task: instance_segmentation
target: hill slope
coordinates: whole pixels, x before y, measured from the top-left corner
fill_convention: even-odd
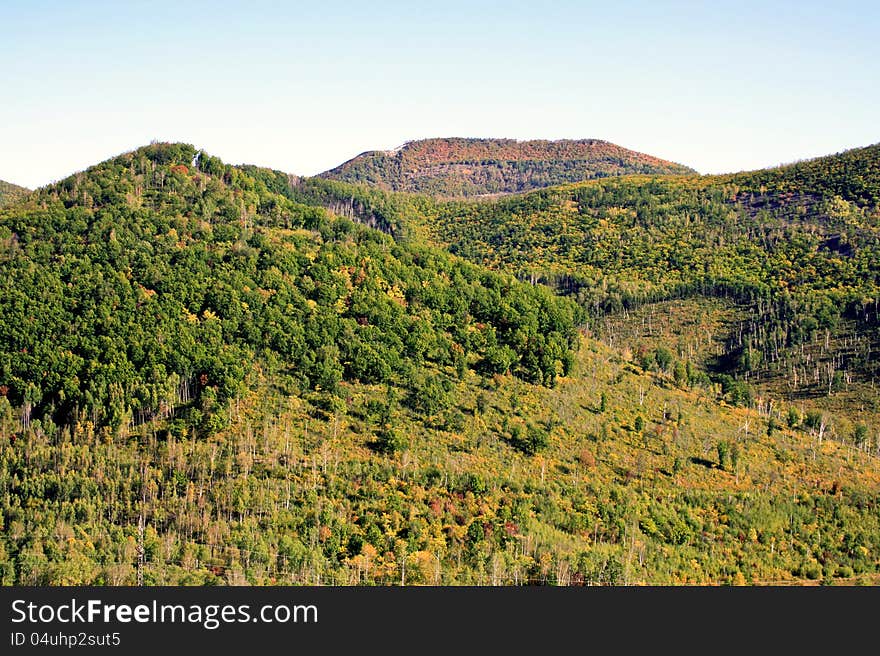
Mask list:
[[[659,175],[692,173],[689,168],[598,140],[522,141],[495,139],[446,138],[412,141],[393,151],[375,151],[364,153],[332,170],[324,173],[320,177],[347,182],[369,184],[386,190],[414,192],[450,197],[519,192],[559,184],[595,178],[631,174]]]
[[[597,180],[488,201],[426,204],[407,214],[414,231],[468,259],[534,281],[544,281],[575,297],[592,313],[600,333],[607,314],[624,316],[625,322],[616,322],[617,331],[636,335],[624,325],[635,308],[660,301],[684,298],[719,298],[733,310],[718,327],[721,345],[701,360],[710,370],[746,381],[779,398],[819,401],[823,408],[835,407],[859,420],[870,418],[873,434],[880,430],[880,404],[872,384],[880,374],[878,305],[880,286],[880,145],[774,169],[723,176],[628,177]],[[653,324],[662,326],[668,317],[656,316]],[[637,338],[627,344],[638,349]]]
[[[186,145],[166,144],[140,149],[73,176],[0,213],[0,369],[0,583],[7,584],[412,583],[454,584],[721,583],[832,580],[870,582],[880,569],[877,459],[845,442],[846,426],[839,422],[784,421],[788,406],[730,407],[702,377],[650,364],[574,331],[583,314],[573,302],[410,240],[398,241],[325,210],[333,194],[349,189],[360,196],[332,200],[378,221],[415,220],[408,213],[433,207],[428,199],[396,199],[329,181],[304,185],[275,170],[229,166]],[[652,347],[653,362],[666,362],[659,347]]]
[[[28,189],[0,180],[0,207],[11,204],[22,199],[30,193]]]

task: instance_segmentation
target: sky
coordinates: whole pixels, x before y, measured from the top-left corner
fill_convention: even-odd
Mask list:
[[[0,179],[33,188],[155,140],[188,142],[230,163],[253,163],[303,175],[321,173],[364,151],[390,149],[410,140],[432,137],[599,138],[712,173],[760,168],[880,142],[880,2],[777,2],[557,1],[479,1],[265,2],[0,0]]]

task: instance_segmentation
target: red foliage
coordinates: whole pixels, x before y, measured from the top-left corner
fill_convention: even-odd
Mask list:
[[[177,164],[179,165],[172,166],[170,170],[173,172],[183,174],[181,175],[186,175],[190,172],[187,166],[182,164]]]
[[[596,464],[596,460],[595,457],[590,450],[586,449],[582,449],[578,455],[578,459],[581,465],[586,468],[589,469],[593,468]]]

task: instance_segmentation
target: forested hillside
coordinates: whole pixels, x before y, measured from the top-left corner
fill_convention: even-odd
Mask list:
[[[670,299],[721,298],[733,311],[725,314],[721,344],[701,361],[723,381],[729,375],[791,400],[841,395],[854,401],[850,408],[875,415],[880,408],[873,388],[878,372],[878,300],[880,296],[880,146],[871,147],[771,170],[723,176],[610,178],[482,202],[443,202],[409,214],[420,222],[420,230],[462,257],[534,282],[545,282],[577,299],[593,318],[593,326],[606,337],[609,315],[618,331],[630,334],[629,348],[639,348],[638,331],[627,328],[627,318],[639,307]],[[653,323],[661,325],[667,320],[658,316]],[[690,354],[680,350],[676,355],[686,359]]]
[[[835,186],[827,220],[849,229],[832,255],[809,241],[825,239],[815,210],[776,210],[788,172],[769,173],[753,188],[736,178],[634,178],[598,181],[489,202],[444,202],[326,180],[308,180],[253,166],[234,167],[184,144],[154,144],[95,166],[0,210],[0,556],[1,584],[631,584],[875,582],[880,571],[879,469],[876,429],[854,412],[819,412],[782,399],[757,401],[737,371],[723,379],[706,363],[687,356],[688,330],[725,327],[742,305],[776,307],[786,295],[795,308],[849,308],[850,287],[865,291],[877,264],[868,255],[877,214],[864,189]],[[653,301],[692,302],[695,294],[708,303],[699,314],[669,305],[664,330],[636,347],[593,339],[603,326],[627,336],[633,325],[614,326],[624,310],[650,326]],[[836,282],[798,279],[793,258],[833,271]],[[746,240],[752,216],[778,223],[779,235]],[[673,255],[694,260],[677,273],[662,262]],[[544,279],[573,294],[568,299],[535,282]],[[425,243],[432,240],[500,272]],[[571,241],[557,242],[550,227],[554,220]],[[697,223],[708,226],[703,245],[692,234]],[[507,240],[516,237],[524,254],[519,260]]]
[[[598,140],[520,141],[505,139],[481,139],[448,138],[411,141],[393,151],[375,151],[364,153],[332,170],[324,173],[320,177],[346,182],[368,184],[385,190],[423,193],[450,197],[510,193],[590,179],[630,174],[680,174],[694,172],[687,167]]]
[[[0,180],[0,207],[16,202],[20,200],[30,193],[28,189]]]

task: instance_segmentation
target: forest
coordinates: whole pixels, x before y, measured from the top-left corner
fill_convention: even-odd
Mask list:
[[[239,391],[249,363],[258,357],[297,389],[334,391],[341,380],[414,386],[413,378],[424,363],[518,375],[531,382],[550,385],[569,370],[579,313],[577,306],[538,287],[520,284],[510,277],[480,269],[435,250],[399,245],[383,234],[271,193],[253,177],[182,147],[154,147],[116,160],[36,193],[24,210],[3,214],[4,304],[0,337],[7,348],[0,365],[6,399],[23,409],[22,426],[41,420],[45,429],[76,432],[83,423],[116,434],[160,414],[171,415],[177,398],[196,403],[186,411],[187,427],[209,434],[224,423],[221,407]]]
[[[607,317],[625,316],[639,308],[678,299],[722,299],[735,310],[725,329],[724,347],[701,362],[719,382],[725,376],[786,391],[787,401],[827,395],[859,383],[872,387],[878,374],[880,271],[880,146],[871,147],[764,171],[723,176],[617,177],[552,188],[486,201],[446,201],[409,215],[420,218],[429,240],[462,257],[497,270],[507,271],[526,281],[545,283],[579,302],[599,332]]]
[[[880,571],[879,446],[874,384],[878,316],[878,147],[774,170],[728,176],[663,175],[604,178],[492,199],[447,200],[318,178],[302,178],[255,166],[232,166],[189,145],[155,143],[21,196],[0,210],[0,524],[0,582],[5,585],[422,584],[653,584],[876,583]],[[769,384],[795,373],[799,382],[784,389]]]

